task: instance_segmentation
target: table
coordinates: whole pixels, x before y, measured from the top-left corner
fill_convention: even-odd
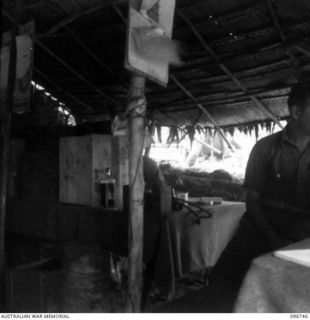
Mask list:
[[[297,313],[310,313],[310,268],[276,257],[270,253],[254,259],[241,287],[236,303],[234,312],[243,312],[252,313],[256,312]],[[310,239],[306,239],[300,242],[295,243],[284,248],[285,250],[290,249],[306,249],[310,248]]]
[[[209,206],[205,208],[213,214],[211,219],[202,219],[200,225],[196,224],[194,215],[188,213],[188,209],[170,212],[164,216],[145,216],[144,249],[144,261],[149,265],[153,266],[150,277],[157,287],[169,297],[173,297],[175,289],[175,279],[179,278],[188,272],[202,270],[213,266],[233,234],[241,217],[245,211],[245,203],[231,202],[224,202],[220,205]],[[128,216],[122,212],[108,212],[98,208],[76,205],[69,205],[15,199],[9,202],[9,214],[7,219],[8,231],[18,235],[63,242],[70,241],[77,241],[83,244],[100,244],[103,250],[121,255],[126,257],[128,253]],[[30,221],[36,221],[35,225]]]
[[[170,298],[174,293],[175,278],[180,278],[187,273],[206,269],[214,266],[217,260],[233,235],[238,225],[240,219],[245,211],[245,204],[241,202],[228,202],[224,201],[223,204],[205,207],[213,216],[208,219],[201,219],[201,224],[196,224],[194,215],[188,212],[186,208],[181,211],[174,211],[167,214],[167,222],[162,231],[158,257],[155,269],[155,282],[160,288],[170,292]]]

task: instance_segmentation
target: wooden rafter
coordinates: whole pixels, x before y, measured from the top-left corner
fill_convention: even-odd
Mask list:
[[[177,125],[173,119],[172,119],[166,114],[160,111],[156,111],[159,113],[163,116],[170,122],[171,122],[173,126],[174,126],[179,130],[183,132],[185,134],[187,134],[187,131],[181,127]],[[198,138],[194,137],[194,141],[195,140],[201,144],[211,149],[216,152],[216,153],[221,154],[221,151],[216,148],[213,146]],[[196,120],[195,122],[197,122]]]
[[[107,101],[117,107],[122,108],[122,106],[116,101],[103,92],[101,89],[96,88],[96,86],[75,70],[71,67],[59,57],[50,49],[46,46],[40,41],[36,39],[36,44],[61,64],[77,78],[83,82],[88,86],[91,88]],[[111,112],[111,108],[107,107],[109,108]]]
[[[66,26],[64,27],[66,30],[76,42],[77,43],[99,64],[103,69],[107,71],[117,79],[124,88],[128,89],[128,85],[126,85],[124,81],[120,77],[113,69],[106,64],[84,43],[74,32],[69,29],[70,28]]]
[[[126,18],[120,10],[117,5],[118,4],[113,4],[113,6],[112,6],[114,10],[121,19],[125,24],[127,23],[127,19]]]
[[[228,94],[232,95],[236,94],[240,94],[240,96],[247,97],[242,90],[238,89],[234,90],[226,90],[222,87],[231,80],[221,77],[214,77],[200,77],[194,80],[187,80],[187,83],[194,87],[193,91],[204,91],[204,97],[211,96],[218,93]],[[265,87],[256,87],[247,91],[251,94],[257,94],[275,90],[287,89],[290,86],[286,86],[280,83],[279,85],[275,84],[271,86]],[[280,70],[275,70],[272,72],[265,72],[244,77],[241,79],[248,81],[254,81],[262,77],[267,77],[272,74],[277,76],[279,72],[287,72],[292,68],[284,68]],[[157,96],[165,97],[166,95],[175,94],[177,89],[171,89],[166,91],[160,90],[154,92],[150,92],[148,95],[152,97]],[[210,86],[210,94],[205,94],[205,89]],[[175,101],[169,97],[169,103]],[[182,77],[183,81],[187,78]],[[178,75],[174,73],[175,77]]]
[[[212,18],[219,20],[223,20],[226,22],[232,23],[240,20],[241,19],[245,17],[251,16],[255,16],[261,13],[262,5],[261,3],[256,1],[257,2],[252,5],[249,3],[245,3],[235,8],[234,8],[227,12],[220,15],[217,15]],[[200,2],[204,2],[204,0],[197,0],[195,5],[194,0],[193,0],[188,4],[184,3],[183,5],[178,7],[181,10],[189,10],[193,8],[193,6],[197,6]],[[208,16],[208,14],[205,9],[200,7],[200,11],[204,11]]]
[[[64,95],[70,99],[74,101],[81,106],[89,110],[93,111],[94,108],[79,99],[78,98],[67,91],[63,89],[56,84],[55,85],[55,81],[54,81],[41,71],[36,67],[34,67],[34,71],[42,78],[56,88],[59,92],[59,93]]]
[[[271,120],[265,119],[265,120],[253,121],[241,122],[237,122],[234,124],[224,125],[221,127],[225,130],[228,130],[226,129],[234,127],[236,128],[244,126],[248,126],[248,127],[257,125],[266,123],[267,122]],[[285,121],[289,120],[289,116],[285,116],[287,117],[281,117],[281,121]]]
[[[56,60],[61,64],[69,71],[88,86],[91,88],[106,100],[115,106],[119,108],[123,107],[116,101],[112,98],[110,97],[101,90],[97,88],[96,87],[96,86],[75,70],[64,61],[45,45],[37,38],[35,38],[35,40],[36,44],[40,47],[52,57]],[[13,19],[8,12],[2,9],[2,12],[12,23]],[[111,108],[109,106],[108,108],[110,113],[113,112]]]
[[[274,28],[274,23],[266,26],[261,27],[257,27],[244,31],[238,32],[238,38],[234,39],[227,33],[223,36],[217,37],[210,40],[213,46],[224,44],[233,41],[239,41],[243,39],[251,39],[257,37],[261,37],[266,34],[270,33]],[[198,30],[203,30],[209,28],[210,24],[206,18],[203,18],[195,21],[195,28]],[[286,24],[286,28],[289,30],[303,26],[309,20],[304,19],[299,21],[289,22]],[[186,26],[179,26],[174,32],[174,36],[178,38],[182,38],[182,35],[188,30]]]
[[[219,110],[226,110],[235,109],[237,105],[249,105],[252,101],[248,99],[234,98],[227,98],[229,99],[209,100],[203,100],[199,99],[199,103],[203,105],[204,108],[211,108],[218,107]],[[176,112],[180,111],[184,111],[189,110],[197,108],[193,106],[192,102],[188,101],[185,102],[181,101],[172,105],[166,102],[157,105],[152,107],[151,109],[159,109],[164,110],[168,112],[175,110]],[[270,96],[263,99],[266,101],[271,101],[277,99],[282,99],[287,98],[287,94],[282,94],[284,95]],[[152,101],[149,102],[152,103]]]
[[[243,91],[245,95],[248,95],[251,100],[258,105],[263,112],[275,122],[277,123],[280,128],[284,128],[283,127],[279,120],[255,95],[249,94],[248,89],[243,85],[239,79],[235,77],[231,71],[222,63],[220,59],[210,46],[208,45],[199,32],[187,17],[182,13],[178,10],[177,9],[177,13],[182,20],[187,24],[192,31],[193,33],[200,42],[204,48],[207,53],[213,58],[223,72],[227,74],[236,85]]]
[[[86,10],[82,10],[82,11],[72,15],[67,18],[66,18],[57,24],[53,27],[52,27],[48,33],[50,36],[54,34],[65,26],[81,18],[86,16],[103,9],[112,5],[114,5],[127,2],[127,0],[105,0],[104,3]]]
[[[223,139],[227,144],[230,149],[233,150],[233,148],[227,139],[224,132],[223,131],[212,116],[211,115],[204,107],[184,86],[174,75],[170,74],[170,78],[186,95],[194,102],[195,106],[199,109],[205,114],[212,124],[219,132]]]
[[[207,77],[205,78],[200,78],[191,80],[187,80],[188,85],[194,86],[200,89],[203,85],[204,86],[212,85],[213,87],[226,85],[232,81],[230,79],[211,77]],[[291,67],[287,67],[280,70],[259,73],[259,74],[248,76],[244,76],[242,77],[242,81],[254,81],[254,82],[260,79],[263,79],[270,76],[276,76],[282,73],[289,72],[291,69]],[[241,89],[239,90],[243,92]]]
[[[220,107],[218,108],[225,107],[231,105],[235,108],[236,105],[241,104],[248,104],[252,101],[248,98],[243,96],[236,96],[234,97],[217,99],[209,100],[199,99],[200,103],[205,107],[203,108],[210,107]],[[182,101],[172,104],[162,104],[152,107],[155,108],[159,108],[165,110],[181,110],[185,111],[187,109],[191,109],[191,105],[192,105],[190,101]],[[281,94],[283,95],[278,95],[265,97],[261,98],[265,100],[270,100],[287,98],[288,94]]]
[[[296,48],[302,53],[308,57],[310,57],[310,48],[306,48],[305,46],[297,45],[296,44]]]
[[[112,68],[105,63],[104,63],[102,59],[97,56],[81,39],[81,38],[76,35],[68,26],[69,25],[64,25],[64,27],[63,27],[73,39],[95,62],[103,69],[109,73],[119,81],[122,85],[124,87],[127,89],[129,88],[128,86]],[[61,14],[60,8],[55,6],[50,5],[53,10],[58,12],[57,13],[57,14]]]
[[[50,31],[44,34],[49,36],[53,35],[65,26],[74,22],[79,19],[91,14],[99,11],[103,9],[112,5],[114,7],[118,10],[117,5],[128,2],[125,0],[105,0],[104,3],[98,5],[91,8],[85,10],[85,9],[70,16],[64,19],[60,22],[50,29]],[[218,20],[222,18],[226,20],[233,19],[240,19],[243,15],[254,14],[259,10],[259,6],[257,5],[251,7],[241,8],[237,8],[234,12],[223,15],[223,17],[218,17]],[[192,7],[191,5],[187,7]]]
[[[295,70],[298,79],[299,77],[300,79],[301,73],[299,67],[298,62],[293,52],[287,42],[287,39],[281,27],[275,10],[271,1],[272,0],[266,0],[268,9],[269,12],[274,25],[279,35],[284,46],[285,46],[286,52],[290,59]]]
[[[245,50],[243,49],[236,51],[232,51],[228,53],[219,54],[218,56],[224,64],[228,62],[232,63],[235,61],[240,62],[249,59],[253,58],[260,59],[261,55],[265,55],[266,53],[271,54],[270,52],[278,49],[283,51],[283,43],[279,41],[275,42],[266,46],[256,46],[249,48]],[[200,66],[203,64],[205,67],[212,66],[208,57],[200,57],[195,59],[190,60],[188,64],[186,64],[185,69],[194,66]],[[308,40],[300,41],[291,41],[287,42],[287,46],[291,48],[295,47],[297,45],[303,45],[308,42]],[[200,56],[202,52],[196,48],[195,53]]]

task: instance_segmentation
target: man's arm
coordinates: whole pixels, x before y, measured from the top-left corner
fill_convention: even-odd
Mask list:
[[[247,192],[246,201],[247,213],[269,243],[273,249],[277,249],[284,246],[290,242],[288,240],[280,236],[274,229],[267,220],[265,214],[265,210],[261,203],[261,198],[260,194],[256,191],[252,189],[248,189]]]

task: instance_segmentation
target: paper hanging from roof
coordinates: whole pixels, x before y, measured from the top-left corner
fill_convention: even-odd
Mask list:
[[[293,250],[279,250],[274,252],[274,254],[275,256],[285,260],[289,261],[308,267],[310,267],[310,249],[297,249]]]
[[[141,75],[166,87],[168,81],[169,63],[177,64],[181,63],[178,53],[179,50],[177,42],[171,41],[172,33],[175,4],[175,0],[145,0],[141,1],[137,0],[130,0],[128,29],[127,34],[127,43],[125,63],[125,67],[131,71]]]
[[[13,107],[13,113],[22,113],[29,111],[29,107],[31,94],[31,86],[33,63],[34,30],[34,22],[32,21],[19,27],[19,34],[16,38],[16,72],[14,88]],[[0,69],[0,77],[1,81],[0,86],[0,93],[1,113],[6,104],[9,66],[10,60],[10,45],[12,36],[10,32],[6,32],[3,36],[3,47],[1,48]]]
[[[5,112],[5,110],[7,95],[8,77],[9,73],[10,53],[10,44],[11,36],[10,32],[5,32],[2,36],[2,46],[0,54],[0,111],[1,113]]]

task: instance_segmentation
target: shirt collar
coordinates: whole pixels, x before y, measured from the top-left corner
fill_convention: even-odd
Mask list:
[[[289,138],[288,133],[289,124],[288,123],[282,131],[281,140],[282,147],[284,143],[287,143],[295,147],[299,150],[298,146],[296,145],[294,141],[293,141]],[[309,143],[306,149],[310,148],[310,143]]]
[[[285,143],[289,143],[289,144],[294,146],[297,147],[295,143],[289,138],[288,131],[289,125],[288,123],[282,131],[281,140],[281,144],[283,145]]]
[[[287,124],[283,130],[282,129],[281,142],[284,143],[285,141],[293,144],[294,144],[293,141],[290,140],[288,134],[288,126]]]

